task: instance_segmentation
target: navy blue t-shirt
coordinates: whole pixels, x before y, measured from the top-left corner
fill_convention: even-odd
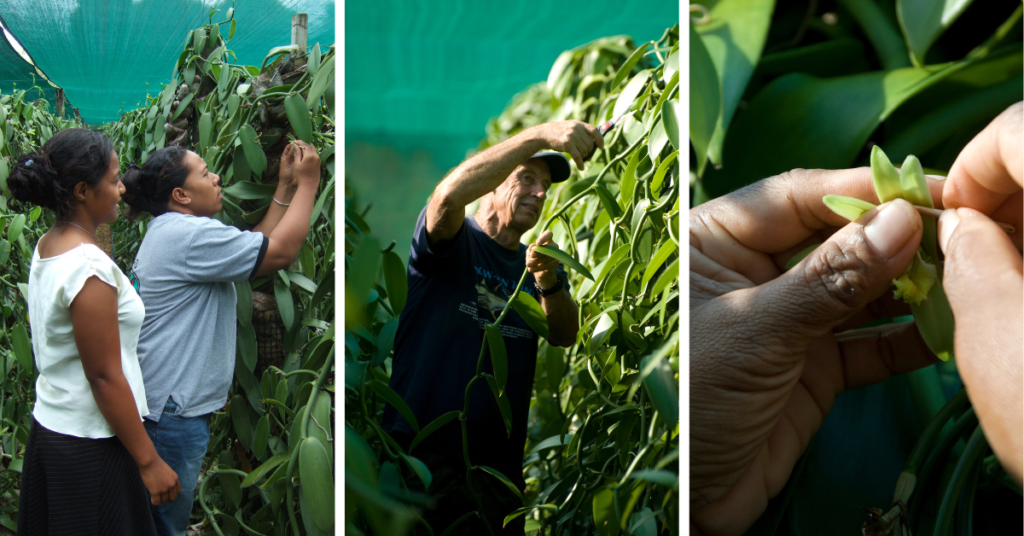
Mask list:
[[[500,314],[525,269],[527,246],[520,244],[517,252],[503,247],[484,232],[473,218],[466,218],[456,237],[430,246],[427,236],[425,207],[417,220],[408,266],[408,298],[400,317],[395,342],[390,387],[404,399],[415,415],[419,425],[424,427],[444,413],[463,409],[466,386],[475,373],[486,324],[493,323]],[[512,434],[508,438],[498,406],[486,380],[478,380],[472,389],[468,419],[470,456],[474,464],[494,466],[516,480],[521,480],[521,465],[526,439],[527,421],[538,348],[538,334],[511,308],[500,326],[508,355],[508,377],[506,388],[512,415]],[[424,444],[460,460],[463,456],[460,421],[456,418],[431,435]],[[416,435],[406,421],[389,403],[385,408],[383,426],[386,431]],[[531,272],[521,290],[539,300]],[[484,358],[483,372],[493,374],[489,352]]]

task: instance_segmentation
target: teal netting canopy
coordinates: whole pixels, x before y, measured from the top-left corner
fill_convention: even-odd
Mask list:
[[[602,37],[624,34],[632,36],[635,44],[660,37],[665,29],[679,22],[679,4],[673,0],[632,1],[604,0],[549,2],[484,2],[469,0],[450,0],[422,3],[393,0],[376,2],[349,2],[345,7],[346,133],[350,140],[377,135],[456,136],[482,138],[487,119],[498,115],[513,96],[533,83],[545,80],[555,59],[563,51]]]
[[[9,94],[16,90],[29,90],[35,86],[39,89],[32,89],[26,97],[31,100],[42,98],[46,99],[50,104],[50,112],[55,114],[55,88],[46,82],[36,71],[34,67],[18,54],[0,31],[0,92]],[[66,114],[71,109],[66,105]]]
[[[0,12],[3,22],[49,79],[65,90],[66,97],[77,107],[86,123],[95,124],[116,120],[121,112],[137,108],[148,92],[155,94],[170,78],[189,31],[209,22],[211,9],[220,9],[213,17],[213,22],[225,21],[225,13],[232,5],[231,0],[55,0],[44,2],[33,0],[0,0]],[[296,13],[309,13],[308,45],[334,43],[335,9],[334,0],[240,0],[236,4],[237,31],[227,46],[236,53],[239,64],[259,66],[270,48],[291,44],[291,17]],[[225,23],[221,33],[226,36],[228,28]]]

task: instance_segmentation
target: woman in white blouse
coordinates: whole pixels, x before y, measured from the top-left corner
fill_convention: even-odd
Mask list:
[[[141,422],[148,411],[136,347],[145,312],[141,301],[125,274],[96,246],[95,227],[117,219],[119,198],[124,189],[120,181],[118,160],[111,142],[102,133],[73,128],[54,135],[41,150],[21,158],[14,166],[6,182],[15,200],[25,207],[36,205],[55,211],[56,224],[39,239],[31,263],[27,297],[35,362],[39,372],[31,433],[27,444],[20,488],[18,534],[63,533],[117,535],[156,534],[148,503],[172,502],[181,491],[177,476],[157,453]]]

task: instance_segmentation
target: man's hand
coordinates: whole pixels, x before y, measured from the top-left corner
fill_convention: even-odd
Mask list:
[[[584,158],[597,148],[604,148],[604,141],[597,128],[589,124],[574,120],[546,123],[532,127],[546,144],[553,150],[569,153],[576,164],[578,170],[584,171]]]
[[[297,182],[300,186],[306,184],[310,186],[315,190],[319,186],[321,175],[321,160],[314,147],[300,140],[296,140],[292,145],[294,145],[294,174]]]
[[[909,314],[909,306],[891,299],[890,282],[911,262],[923,234],[920,216],[905,200],[897,200],[872,210],[853,223],[831,212],[821,201],[825,194],[845,195],[877,203],[868,168],[836,171],[797,170],[765,180],[690,210],[690,351],[690,481],[692,521],[708,536],[742,534],[762,514],[769,500],[781,491],[796,463],[843,390],[883,380],[894,374],[910,371],[936,362],[912,322],[841,333],[875,318]],[[786,261],[815,242],[822,244],[792,269],[785,271]],[[937,198],[940,186],[937,181],[931,184]]]
[[[1022,118],[1024,105],[1017,103],[1001,114],[965,147],[952,167],[943,190],[944,205],[949,208],[939,220],[940,245],[945,255],[944,285],[955,319],[955,350],[957,367],[987,438],[1001,464],[1019,485],[1022,481],[1024,437],[1024,398],[1021,394],[1021,385],[1024,380],[1024,281],[1021,252],[1024,170],[1024,128]],[[1011,223],[1017,231],[1008,236],[993,220]]]
[[[559,264],[557,260],[549,256],[538,253],[534,251],[534,247],[552,244],[552,232],[548,230],[542,233],[534,243],[529,246],[526,261],[526,265],[529,271],[534,274],[535,279],[540,286],[545,289],[549,289],[557,283],[557,274],[556,270]]]

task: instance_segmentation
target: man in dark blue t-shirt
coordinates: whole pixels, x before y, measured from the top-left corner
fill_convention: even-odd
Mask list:
[[[532,247],[551,243],[552,232],[546,230],[528,247],[520,243],[521,236],[538,223],[550,184],[566,180],[570,174],[569,162],[560,152],[570,153],[580,171],[584,168],[584,157],[605,144],[596,127],[575,120],[537,125],[464,161],[437,186],[427,206],[420,214],[414,234],[408,268],[409,293],[396,335],[390,385],[408,404],[422,427],[448,412],[464,410],[466,387],[475,374],[486,325],[495,322],[526,268],[531,271],[521,289],[538,300],[549,323],[548,343],[560,346],[572,346],[579,330],[577,305],[571,297],[565,271],[554,258],[534,252]],[[525,488],[522,466],[539,335],[511,308],[499,327],[507,349],[508,377],[504,394],[511,410],[511,433],[507,432],[503,416],[486,381],[478,380],[471,389],[467,418],[469,462],[499,470],[521,491]],[[423,515],[437,535],[465,513],[480,510],[496,533],[524,534],[522,515],[502,532],[503,517],[522,505],[522,500],[498,479],[481,470],[472,471],[472,490],[467,486],[461,422],[456,417],[416,446],[412,454],[426,463],[434,476],[429,492],[438,502]],[[384,429],[407,450],[416,432],[391,405],[385,406]],[[477,517],[459,523],[457,534],[487,534]],[[477,199],[482,200],[474,217],[465,217],[465,207]],[[484,358],[483,372],[493,374],[490,359]]]

